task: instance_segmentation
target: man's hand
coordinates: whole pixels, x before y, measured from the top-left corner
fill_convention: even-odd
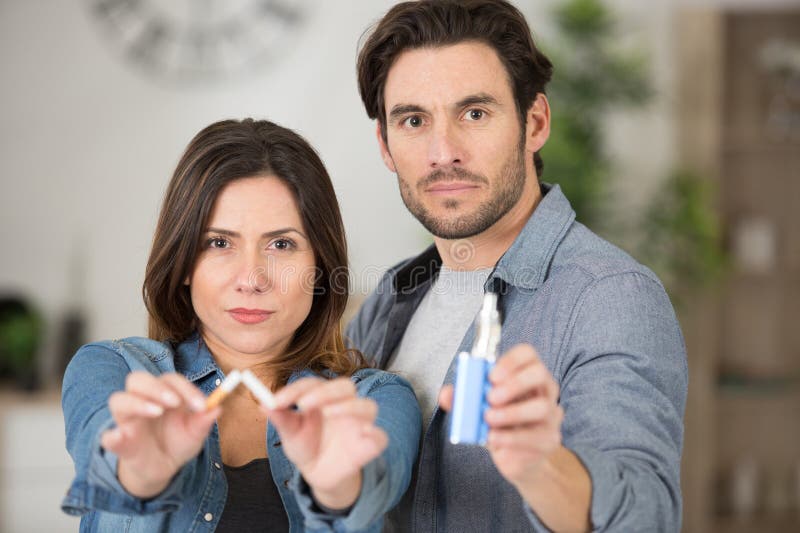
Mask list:
[[[281,439],[283,449],[287,456],[295,465],[311,488],[315,499],[321,504],[332,509],[340,509],[348,507],[356,501],[361,489],[361,468],[383,452],[388,444],[388,438],[385,432],[374,424],[379,407],[372,399],[357,397],[355,385],[348,377],[329,380],[314,378],[303,378],[283,388],[276,396],[278,408],[267,412]],[[299,411],[288,409],[292,404],[297,404]]]
[[[487,447],[498,470],[507,480],[519,488],[534,479],[544,460],[561,447],[561,423],[563,419],[563,409],[558,405],[559,387],[545,366],[540,360],[532,346],[523,343],[512,348],[498,360],[489,377],[492,386],[488,396],[489,409],[485,412],[485,419],[489,427]],[[452,404],[453,391],[452,386],[445,386],[440,393],[439,402],[444,409],[449,411]]]

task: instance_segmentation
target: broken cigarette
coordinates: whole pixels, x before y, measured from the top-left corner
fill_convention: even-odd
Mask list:
[[[233,369],[228,375],[222,383],[206,398],[206,411],[210,410],[220,405],[225,398],[236,388],[242,380],[242,375],[239,370]]]
[[[269,390],[249,369],[245,369],[241,375],[241,379],[261,404],[270,409],[274,409],[277,405],[274,395]]]

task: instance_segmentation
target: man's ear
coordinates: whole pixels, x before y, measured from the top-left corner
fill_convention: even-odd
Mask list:
[[[376,135],[382,159],[387,168],[392,172],[395,173],[397,172],[393,159],[388,149],[387,143],[383,136],[381,126],[379,121],[376,121]]]
[[[526,133],[525,140],[526,150],[532,153],[539,151],[544,145],[549,136],[550,130],[550,109],[548,101],[546,97],[543,93],[538,93],[535,99],[529,108],[526,114]]]

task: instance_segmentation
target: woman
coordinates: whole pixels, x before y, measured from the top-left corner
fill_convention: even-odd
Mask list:
[[[65,372],[62,394],[68,449],[75,463],[76,477],[61,507],[68,513],[82,515],[81,531],[277,531],[380,530],[383,514],[397,503],[409,484],[420,433],[420,411],[410,386],[397,376],[365,367],[361,355],[344,349],[339,323],[348,295],[344,230],[333,187],[321,160],[305,140],[293,132],[267,121],[222,121],[205,128],[191,142],[178,165],[165,196],[145,277],[143,295],[149,314],[149,339],[134,338],[90,344],[80,349]],[[266,411],[241,387],[219,407],[206,411],[205,398],[232,369],[251,368],[276,394],[278,408]]]

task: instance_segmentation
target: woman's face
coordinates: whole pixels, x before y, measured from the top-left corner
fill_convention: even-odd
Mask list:
[[[217,197],[202,237],[200,253],[188,282],[194,311],[199,319],[203,338],[223,369],[242,367],[269,360],[285,351],[295,332],[306,318],[312,305],[315,267],[314,253],[305,232],[294,196],[285,183],[274,176],[239,179],[225,186]]]

